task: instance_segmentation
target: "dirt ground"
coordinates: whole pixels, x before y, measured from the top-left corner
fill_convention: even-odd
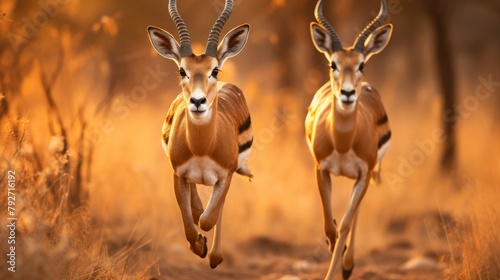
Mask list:
[[[329,264],[328,253],[325,248],[318,249],[313,246],[293,246],[287,243],[275,242],[266,238],[255,238],[241,245],[243,251],[238,253],[233,251],[227,252],[223,263],[216,270],[211,270],[207,263],[201,263],[197,261],[178,263],[166,260],[160,264],[162,275],[155,279],[257,279],[274,280],[323,279],[328,269]],[[404,240],[382,249],[375,249],[370,252],[356,257],[355,266],[351,279],[438,279],[444,279],[443,269],[439,266],[436,255],[431,252],[426,256],[425,255],[414,257],[412,245]],[[337,275],[337,279],[342,279],[340,269]],[[314,255],[320,250],[320,258]]]

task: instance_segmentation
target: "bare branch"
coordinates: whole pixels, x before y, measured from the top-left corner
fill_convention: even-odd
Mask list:
[[[40,59],[40,75],[44,93],[49,106],[48,110],[49,120],[49,129],[52,136],[61,136],[61,140],[63,144],[62,150],[57,152],[62,156],[66,157],[67,161],[63,166],[63,171],[68,173],[70,166],[70,162],[69,157],[67,152],[69,147],[68,143],[67,134],[62,118],[60,111],[55,102],[52,91],[55,83],[60,74],[63,67],[64,61],[64,52],[61,45],[61,43],[59,40],[58,48],[58,52],[55,70],[49,78],[44,68],[42,59]]]

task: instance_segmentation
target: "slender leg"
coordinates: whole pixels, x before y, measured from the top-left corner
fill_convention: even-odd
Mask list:
[[[203,205],[198,194],[196,184],[192,183],[190,183],[191,195],[191,205],[192,213],[194,224],[198,224],[200,216],[203,212]]]
[[[213,242],[209,255],[210,267],[213,269],[217,267],[223,260],[223,253],[221,247],[221,241],[222,221],[223,209],[224,199],[223,199],[218,218],[216,226],[215,226]]]
[[[221,207],[229,188],[231,181],[232,177],[232,173],[229,173],[226,178],[217,182],[213,188],[213,190],[205,211],[201,214],[200,218],[199,223],[200,228],[205,231],[208,231],[214,227],[217,221]]]
[[[355,235],[357,224],[359,209],[356,211],[352,225],[352,229],[349,235],[349,245],[348,245],[346,250],[343,255],[342,270],[344,279],[348,279],[351,275],[354,267],[354,253],[355,239]]]
[[[327,275],[325,279],[333,280],[335,269],[339,265],[345,245],[348,236],[352,227],[353,222],[359,206],[366,192],[371,174],[371,172],[365,172],[360,175],[354,186],[350,201],[347,210],[342,219],[340,226],[339,237],[337,241],[336,248],[332,259],[330,265]]]
[[[183,221],[184,227],[185,235],[190,247],[191,251],[202,258],[206,256],[207,252],[206,237],[198,233],[193,220],[193,216],[191,212],[191,199],[190,197],[191,193],[189,189],[190,187],[188,183],[183,179],[174,174],[174,186],[176,198],[180,209]]]
[[[317,182],[320,194],[323,207],[324,223],[324,229],[326,234],[328,238],[327,241],[329,244],[329,249],[332,253],[334,251],[337,235],[336,223],[334,222],[332,214],[331,199],[331,180],[329,172],[318,168],[316,171]]]

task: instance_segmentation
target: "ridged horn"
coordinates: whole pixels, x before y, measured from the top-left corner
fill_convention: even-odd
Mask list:
[[[185,23],[180,16],[177,9],[176,0],[170,0],[169,3],[169,13],[175,24],[180,38],[180,49],[181,57],[191,56],[193,54],[191,44],[189,33],[187,27]]]
[[[328,32],[333,42],[333,50],[336,51],[342,50],[343,48],[340,38],[329,22],[324,17],[322,9],[323,5],[322,0],[319,0],[317,3],[314,14],[316,19]]]
[[[220,34],[224,25],[231,14],[234,6],[233,0],[226,0],[224,9],[216,21],[210,32],[207,44],[206,46],[205,55],[216,57],[217,55],[217,48]]]
[[[367,25],[357,38],[355,44],[354,51],[361,52],[363,52],[365,42],[368,37],[374,30],[382,25],[382,21],[383,21],[387,13],[387,5],[385,0],[381,0],[381,7],[379,13],[375,19]]]

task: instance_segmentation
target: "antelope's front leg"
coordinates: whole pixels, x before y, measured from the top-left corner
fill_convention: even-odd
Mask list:
[[[203,212],[203,205],[200,198],[198,193],[196,184],[192,183],[190,183],[191,197],[191,205],[192,213],[194,224],[198,224],[200,216]]]
[[[217,222],[222,205],[229,188],[233,174],[230,172],[225,178],[220,180],[214,185],[212,193],[206,208],[200,217],[199,224],[200,228],[205,231],[209,231],[214,227]]]
[[[329,171],[318,169],[316,171],[317,182],[321,198],[323,208],[324,222],[324,229],[326,234],[330,252],[333,252],[334,250],[337,237],[337,232],[336,225],[333,219],[332,213],[331,200],[331,180],[330,176]]]
[[[184,227],[185,235],[190,247],[191,251],[202,258],[206,256],[208,250],[206,245],[207,241],[206,237],[200,234],[197,230],[194,223],[191,207],[191,196],[190,185],[185,179],[178,176],[174,173],[174,186],[176,198],[180,209],[183,221]]]
[[[345,279],[349,279],[351,275],[354,268],[354,253],[355,239],[355,235],[359,210],[359,208],[355,214],[354,219],[352,224],[352,228],[349,237],[349,242],[347,247],[345,251],[343,251],[342,272],[344,280]]]
[[[327,275],[325,279],[332,280],[334,279],[334,274],[335,270],[342,258],[342,256],[346,242],[346,240],[350,232],[357,213],[358,209],[363,197],[366,192],[371,174],[371,172],[364,171],[358,178],[354,186],[353,191],[351,195],[351,199],[348,205],[346,212],[343,217],[340,226],[339,235],[333,257],[330,263],[330,266]],[[350,273],[344,273],[344,279],[347,279],[352,271],[351,267],[351,271],[347,271]],[[346,268],[343,270],[347,270],[350,268]]]
[[[220,207],[219,214],[216,226],[215,227],[214,233],[213,242],[209,255],[210,267],[213,269],[217,267],[223,260],[223,253],[221,247],[221,237],[222,225],[223,207],[225,199],[223,199],[222,204]]]

